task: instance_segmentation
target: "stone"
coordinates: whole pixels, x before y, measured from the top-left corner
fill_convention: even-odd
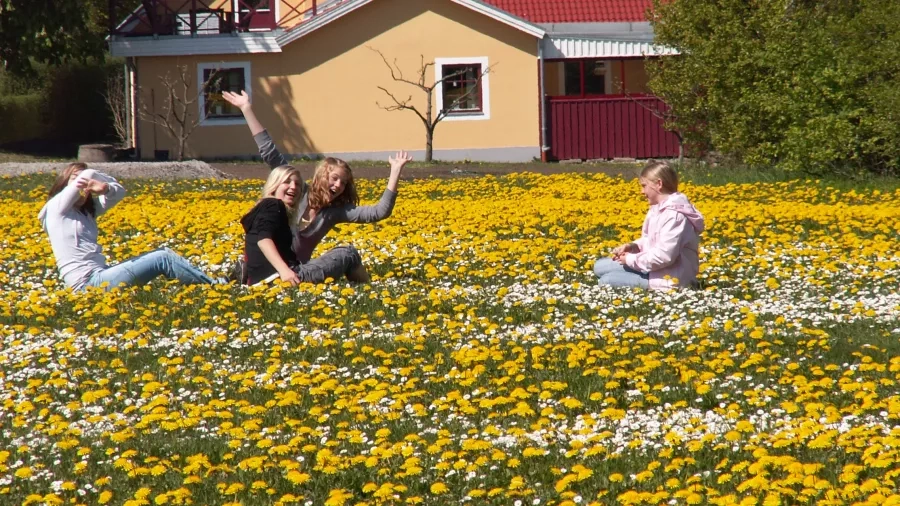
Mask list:
[[[90,163],[104,163],[113,161],[115,155],[115,151],[113,146],[109,144],[88,144],[84,145],[80,145],[78,151],[77,160],[81,162]]]

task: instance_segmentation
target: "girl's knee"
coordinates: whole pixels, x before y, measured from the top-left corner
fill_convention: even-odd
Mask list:
[[[618,265],[616,262],[609,258],[601,258],[594,263],[593,271],[598,278],[602,278],[603,277],[610,272],[612,272]]]

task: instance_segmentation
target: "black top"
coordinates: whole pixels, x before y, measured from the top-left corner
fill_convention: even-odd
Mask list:
[[[281,257],[289,267],[294,267],[299,264],[295,254],[291,248],[293,235],[290,226],[286,207],[282,201],[276,198],[264,198],[258,202],[256,206],[241,219],[241,223],[245,231],[245,250],[249,285],[258,282],[277,272],[265,257],[258,245],[258,241],[268,238],[273,241]]]

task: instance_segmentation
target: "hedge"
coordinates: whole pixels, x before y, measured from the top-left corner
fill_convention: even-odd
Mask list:
[[[44,105],[44,99],[40,93],[25,95],[0,96],[0,145],[8,143],[30,140],[42,137],[46,134],[46,129],[42,121],[42,109]]]

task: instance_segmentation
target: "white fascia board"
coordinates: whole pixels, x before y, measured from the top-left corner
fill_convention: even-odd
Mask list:
[[[540,39],[544,37],[547,33],[542,28],[536,25],[517,17],[513,16],[506,12],[477,0],[450,0],[455,3],[462,5],[496,20]]]
[[[277,43],[275,34],[271,32],[261,33],[251,33],[212,35],[205,35],[194,37],[187,36],[133,37],[118,37],[110,41],[110,52],[112,56],[121,57],[202,55],[268,53],[276,53],[281,52],[281,48]]]
[[[599,22],[595,23],[561,23],[543,24],[538,26],[544,29],[550,37],[584,37],[602,39],[653,42],[654,38],[653,29],[649,22]]]
[[[342,5],[317,16],[306,22],[285,32],[276,39],[282,47],[363,6],[372,2],[372,0],[350,0]],[[477,0],[450,0],[455,3],[466,7],[538,38],[543,38],[546,33],[542,28]]]
[[[308,21],[302,23],[298,26],[289,29],[277,37],[278,44],[282,47],[327,24],[363,6],[372,2],[372,0],[351,0],[322,14],[317,15]]]
[[[675,49],[646,42],[636,41],[600,39],[577,37],[547,37],[542,41],[544,54],[544,58],[550,59],[569,58],[628,58],[654,56],[666,56],[680,54]]]

